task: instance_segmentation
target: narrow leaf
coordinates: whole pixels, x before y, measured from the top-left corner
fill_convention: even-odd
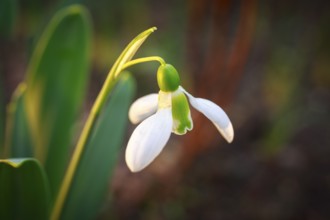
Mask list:
[[[35,147],[36,157],[45,165],[46,171],[49,176],[52,193],[56,194],[64,172],[68,160],[70,144],[72,136],[72,126],[77,117],[78,112],[85,94],[85,90],[88,77],[90,49],[91,27],[88,13],[82,6],[74,5],[59,11],[53,18],[40,38],[31,59],[27,74],[26,106],[33,139]]]
[[[62,212],[61,219],[95,219],[98,212],[106,196],[108,187],[108,183],[113,173],[123,140],[128,119],[127,115],[129,106],[132,100],[135,89],[135,84],[133,78],[127,74],[123,74],[104,106],[99,115],[91,132],[91,136],[86,145],[83,152],[76,171]]]
[[[28,125],[26,112],[24,102],[24,96],[26,89],[26,85],[22,82],[17,88],[13,95],[12,99],[7,109],[6,137],[5,150],[5,155],[12,158],[23,157],[33,157],[33,152],[31,140],[31,136]]]
[[[23,159],[16,159],[0,160],[0,219],[47,219],[48,213],[49,213],[50,197],[48,185],[45,174],[38,161],[32,159],[27,158]]]

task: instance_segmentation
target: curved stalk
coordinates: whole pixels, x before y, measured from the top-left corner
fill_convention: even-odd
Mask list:
[[[128,62],[123,65],[122,70],[123,70],[131,66],[142,63],[147,62],[158,61],[161,65],[165,65],[166,64],[164,60],[160,57],[156,56],[150,56],[152,57],[147,57],[135,59]]]

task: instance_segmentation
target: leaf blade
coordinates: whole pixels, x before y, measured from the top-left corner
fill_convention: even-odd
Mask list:
[[[61,219],[94,219],[99,210],[107,190],[107,184],[112,175],[121,144],[123,139],[127,122],[127,115],[130,102],[131,103],[135,89],[135,84],[131,76],[126,75],[122,75],[119,81],[107,103],[96,121],[91,134],[91,137],[86,145],[80,161],[77,168],[62,212]]]
[[[88,76],[90,49],[91,27],[88,13],[82,6],[74,5],[58,11],[50,22],[41,37],[36,47],[31,59],[26,78],[27,87],[26,96],[26,106],[33,139],[34,141],[36,156],[45,166],[46,171],[49,175],[52,192],[56,194],[63,175],[68,158],[69,149],[71,142],[71,132],[72,126],[78,115],[78,111],[82,103],[85,92]]]
[[[7,111],[6,136],[5,151],[5,155],[11,158],[22,157],[33,157],[33,149],[31,139],[31,135],[29,131],[27,118],[26,111],[24,103],[24,95],[26,90],[26,86],[23,82],[17,88],[14,93],[11,101],[8,106]]]
[[[38,161],[30,158],[22,158],[16,159],[0,160],[0,195],[1,193],[0,201],[0,219],[47,219],[48,213],[49,213],[50,197],[48,185],[45,174]]]

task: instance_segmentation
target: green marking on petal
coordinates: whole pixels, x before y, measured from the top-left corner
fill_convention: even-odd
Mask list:
[[[191,131],[193,127],[193,123],[191,118],[189,104],[186,97],[183,92],[182,92],[178,90],[173,93],[172,94],[172,107],[173,127],[173,132],[176,134],[181,135],[186,134],[187,130]]]
[[[180,84],[180,79],[179,75],[177,71],[173,66],[169,64],[164,64],[166,65],[162,65],[158,68],[157,75],[157,80],[160,90],[161,90],[165,92],[173,92],[177,90]]]

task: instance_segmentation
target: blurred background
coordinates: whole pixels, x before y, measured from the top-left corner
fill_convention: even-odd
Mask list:
[[[135,174],[130,173],[124,161],[124,152],[127,141],[134,127],[129,127],[112,183],[109,187],[110,196],[99,214],[99,219],[198,219],[251,220],[258,219],[321,220],[330,219],[330,19],[330,1],[301,1],[213,0],[196,1],[126,0],[121,1],[103,0],[79,1],[87,7],[91,14],[93,26],[93,48],[91,77],[80,124],[82,124],[112,64],[130,40],[143,30],[156,25],[158,29],[144,44],[135,57],[158,55],[177,68],[181,75],[183,86],[195,96],[210,99],[223,107],[232,121],[235,131],[233,144],[227,144],[211,123],[193,109],[194,130],[184,136],[173,135],[161,155],[145,171]],[[23,80],[32,49],[44,25],[57,8],[74,1],[61,2],[37,0],[17,1],[18,16],[10,36],[1,36],[0,47],[1,76],[0,81],[5,104],[9,102],[11,95],[19,82]],[[138,90],[136,98],[151,92],[158,92],[156,80],[157,63],[136,65],[130,69],[137,80]]]

